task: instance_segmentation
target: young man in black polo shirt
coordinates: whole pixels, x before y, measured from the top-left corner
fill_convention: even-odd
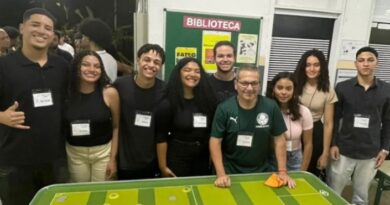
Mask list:
[[[27,205],[38,190],[44,186],[59,182],[59,176],[65,156],[64,147],[64,141],[61,131],[62,105],[66,87],[68,65],[61,57],[48,55],[48,49],[53,37],[53,33],[55,18],[47,11],[40,8],[33,8],[25,12],[23,16],[23,22],[20,27],[23,44],[21,50],[0,59],[0,197],[4,205]]]
[[[357,69],[357,77],[340,83],[337,85],[335,90],[337,94],[338,100],[335,105],[334,128],[334,135],[330,154],[332,159],[328,173],[330,186],[338,193],[341,194],[347,182],[352,176],[353,186],[353,191],[352,204],[368,204],[368,192],[370,184],[375,175],[377,170],[382,164],[389,153],[390,139],[390,85],[374,76],[375,71],[378,63],[378,54],[376,50],[370,47],[363,47],[357,51],[355,65]]]
[[[121,114],[119,135],[118,164],[118,179],[134,179],[151,178],[155,177],[158,171],[156,152],[154,113],[156,105],[161,101],[163,94],[164,83],[156,77],[165,61],[165,55],[164,51],[159,45],[153,44],[145,44],[137,51],[137,60],[138,70],[136,75],[126,76],[119,78],[114,84],[118,91],[120,96]]]

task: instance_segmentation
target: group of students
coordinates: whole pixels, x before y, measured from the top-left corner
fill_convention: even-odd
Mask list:
[[[168,177],[194,176],[216,174],[215,186],[228,188],[231,184],[229,174],[274,171],[285,184],[293,188],[296,182],[288,176],[288,171],[297,170],[309,171],[325,180],[325,167],[328,173],[327,182],[340,194],[353,172],[354,186],[353,204],[367,204],[369,182],[388,154],[390,139],[390,89],[388,84],[374,77],[378,54],[373,48],[365,47],[357,52],[355,64],[358,72],[357,77],[338,84],[335,91],[330,85],[327,63],[323,53],[315,49],[305,52],[299,61],[294,73],[283,72],[276,75],[268,86],[266,97],[260,95],[262,78],[258,69],[255,65],[246,64],[234,69],[236,53],[234,45],[227,41],[218,42],[214,48],[214,59],[218,69],[212,76],[205,72],[200,61],[194,58],[184,58],[178,61],[166,83],[156,77],[165,62],[164,50],[157,44],[145,44],[137,52],[137,73],[112,80],[108,77],[104,62],[97,52],[89,50],[77,51],[70,66],[63,58],[47,53],[53,37],[55,18],[44,9],[35,8],[25,11],[20,29],[23,43],[21,49],[0,59],[0,198],[4,205],[27,204],[41,187],[54,183],[100,181],[117,179],[121,180]]]

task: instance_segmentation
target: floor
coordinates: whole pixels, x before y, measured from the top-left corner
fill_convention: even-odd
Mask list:
[[[374,179],[371,184],[371,186],[369,190],[369,205],[373,205],[374,203],[376,192],[377,187],[377,183]],[[386,191],[382,192],[381,201],[380,205],[389,205],[390,199],[390,190],[388,191]],[[352,193],[352,189],[351,185],[348,185],[344,190],[342,196],[350,202],[351,201]]]

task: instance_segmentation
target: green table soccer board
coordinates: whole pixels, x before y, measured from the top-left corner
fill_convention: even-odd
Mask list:
[[[219,204],[228,205],[258,205],[262,204],[269,205],[295,205],[299,204],[304,205],[329,205],[338,204],[336,205],[348,204],[345,200],[337,195],[326,185],[313,175],[305,172],[291,172],[289,175],[295,179],[297,184],[296,188],[290,190],[288,187],[276,188],[270,188],[263,183],[271,173],[255,174],[249,174],[231,175],[232,186],[229,188],[218,188],[214,186],[215,176],[173,178],[140,180],[91,183],[79,183],[52,185],[44,188],[39,191],[30,204],[35,205],[128,205],[215,205]]]

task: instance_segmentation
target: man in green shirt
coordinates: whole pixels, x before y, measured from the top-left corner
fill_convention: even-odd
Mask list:
[[[290,187],[295,187],[295,182],[287,175],[286,164],[286,149],[284,133],[286,129],[282,115],[275,101],[259,95],[260,89],[260,74],[257,67],[250,65],[245,65],[236,70],[235,88],[238,94],[228,99],[219,105],[216,111],[212,127],[210,142],[210,151],[217,177],[215,185],[219,187],[230,187],[230,179],[227,174],[243,173],[264,172],[268,170],[268,161],[273,151],[272,146],[274,146],[278,167],[278,176],[286,184]]]

